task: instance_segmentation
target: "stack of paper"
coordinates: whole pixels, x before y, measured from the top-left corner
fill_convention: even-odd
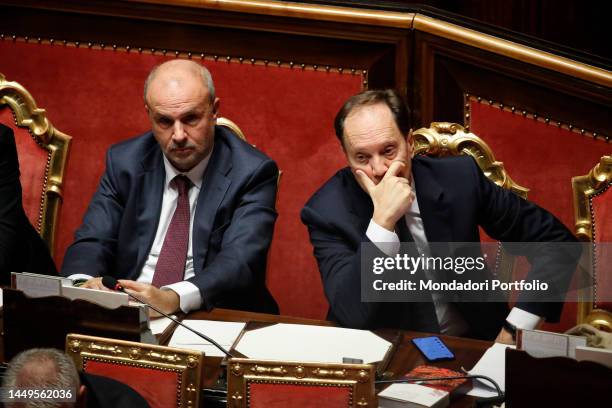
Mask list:
[[[408,383],[393,384],[378,394],[379,402],[379,408],[443,408],[448,406],[450,402],[449,393],[444,391],[421,385]]]
[[[382,361],[393,344],[369,331],[308,325],[290,324],[276,324],[247,332],[242,337],[236,347],[237,351],[251,359],[337,363],[342,363],[344,358],[358,359],[366,363]]]
[[[245,322],[232,322],[205,320],[185,320],[181,322],[195,330],[213,339],[228,351],[245,326]],[[225,357],[225,354],[213,345],[185,328],[178,326],[169,342],[169,346],[203,351],[206,356],[212,356]]]
[[[509,347],[514,349],[515,345],[510,345],[499,343],[494,343],[484,354],[478,362],[469,373],[473,375],[482,375],[490,377],[498,384],[503,392],[505,388],[505,350]],[[478,379],[478,381],[475,381],[473,389],[466,394],[478,397],[493,397],[498,395],[493,385],[487,381]]]

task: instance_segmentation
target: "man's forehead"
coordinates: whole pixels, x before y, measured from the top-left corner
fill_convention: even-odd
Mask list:
[[[375,105],[369,105],[360,107],[352,111],[347,117],[344,124],[345,140],[349,146],[359,146],[365,144],[394,140],[401,135],[390,110],[385,104],[377,104]]]

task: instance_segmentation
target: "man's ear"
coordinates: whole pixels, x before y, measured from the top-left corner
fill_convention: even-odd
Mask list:
[[[409,131],[407,136],[406,137],[406,141],[408,150],[410,157],[413,157],[414,155],[414,145],[413,130],[412,127]]]
[[[215,120],[219,117],[218,116],[220,105],[220,99],[217,97],[216,97],[213,103],[213,117]]]

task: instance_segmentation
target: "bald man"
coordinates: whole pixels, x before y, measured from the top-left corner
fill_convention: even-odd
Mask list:
[[[144,100],[152,131],[112,146],[107,153],[106,169],[73,243],[67,250],[61,273],[87,288],[102,289],[101,277],[110,275],[118,279],[126,289],[168,313],[220,307],[277,314],[279,308],[265,286],[266,259],[276,217],[275,202],[278,169],[273,161],[225,128],[216,126],[219,103],[211,76],[206,68],[190,60],[172,60],[154,68],[144,84]]]

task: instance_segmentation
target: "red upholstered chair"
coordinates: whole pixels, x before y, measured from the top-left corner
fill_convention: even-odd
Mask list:
[[[38,108],[33,97],[23,86],[16,82],[7,81],[0,72],[0,123],[13,128],[20,164],[22,192],[24,209],[30,221],[46,242],[51,252],[54,250],[55,234],[58,222],[58,215],[62,199],[63,178],[70,145],[71,137],[54,128],[51,122],[47,119],[45,110]]]
[[[73,334],[68,334],[66,341],[66,352],[74,361],[78,369],[87,373],[109,377],[128,385],[144,397],[152,408],[191,407],[199,407],[200,378],[203,361],[203,352],[112,339]]]
[[[586,255],[586,264],[592,278],[592,285],[580,293],[581,299],[578,309],[578,323],[587,323],[605,331],[612,332],[612,264],[612,249],[609,245],[612,241],[612,155],[602,157],[599,163],[586,175],[572,178],[572,185],[574,197],[575,225],[577,235],[580,240],[593,243]]]
[[[237,408],[245,407],[254,408],[321,408],[377,407],[374,388],[375,366],[364,364],[334,364],[268,361],[232,358],[228,366],[228,407]]]
[[[466,132],[462,126],[456,123],[440,122],[432,122],[429,128],[421,128],[413,132],[414,146],[414,155],[420,154],[437,157],[465,155],[471,156],[489,179],[501,187],[508,189],[526,200],[529,190],[513,181],[505,169],[503,163],[496,160],[489,146],[475,134]],[[515,257],[506,253],[500,244],[496,256],[494,269],[504,282],[513,276],[515,261]],[[485,242],[492,241],[481,232],[481,236]]]

